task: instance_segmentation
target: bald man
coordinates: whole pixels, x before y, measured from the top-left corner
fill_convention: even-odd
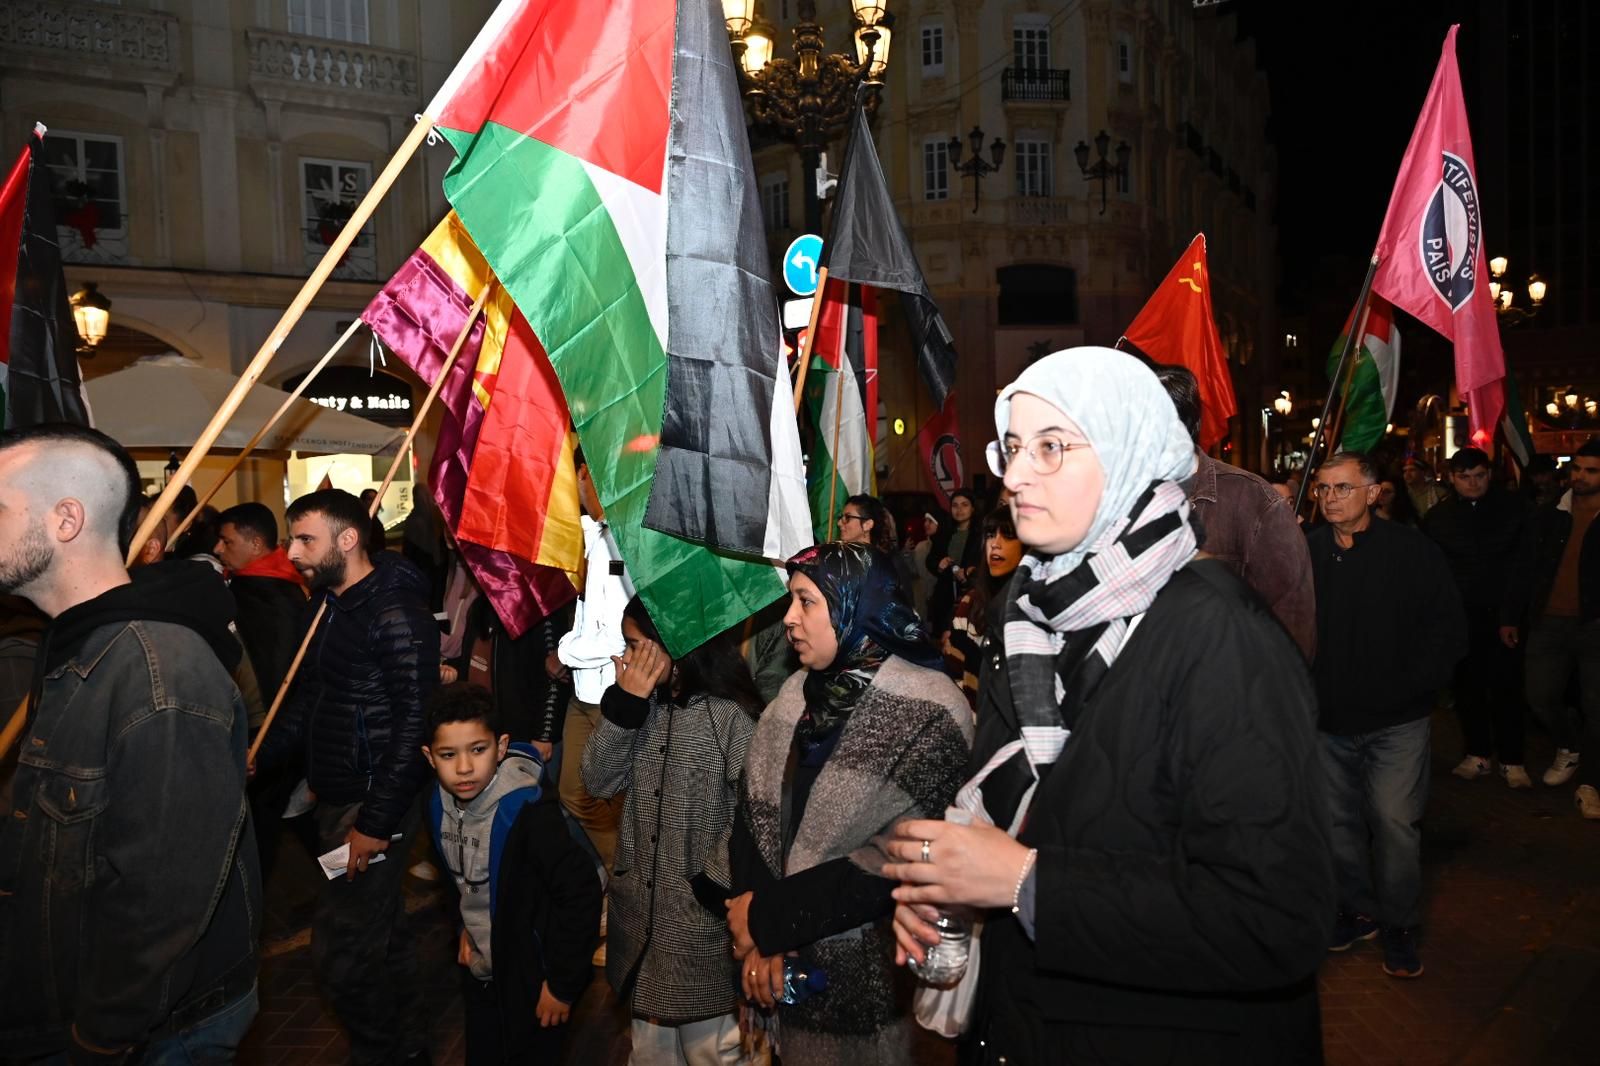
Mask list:
[[[190,1061],[230,1062],[254,1015],[261,888],[245,792],[246,714],[229,672],[242,652],[229,630],[232,600],[209,566],[183,561],[125,569],[122,561],[139,505],[137,469],[118,444],[95,430],[62,424],[0,435],[0,592],[24,596],[49,617],[33,687],[31,721],[21,741],[12,815],[0,828],[0,1045],[5,1055],[48,1062]]]

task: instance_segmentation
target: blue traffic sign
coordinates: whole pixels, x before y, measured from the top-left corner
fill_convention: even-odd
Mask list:
[[[818,285],[818,273],[823,247],[822,237],[812,234],[803,234],[791,242],[784,254],[783,263],[783,274],[785,282],[792,292],[801,297],[810,296],[816,292]]]

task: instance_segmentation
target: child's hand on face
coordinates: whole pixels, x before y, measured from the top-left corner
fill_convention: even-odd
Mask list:
[[[570,1005],[559,1000],[552,994],[547,981],[541,985],[540,995],[536,1008],[536,1014],[542,1027],[550,1027],[566,1023],[570,1015]]]

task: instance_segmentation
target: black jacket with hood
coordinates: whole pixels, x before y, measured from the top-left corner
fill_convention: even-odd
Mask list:
[[[353,826],[364,835],[385,839],[396,832],[430,772],[420,749],[426,738],[424,706],[439,682],[439,630],[428,608],[426,580],[416,566],[395,553],[383,552],[373,558],[374,571],[337,596],[325,589],[314,593],[310,605],[313,613],[324,597],[328,607],[312,639],[288,700],[258,753],[258,765],[266,771],[303,752],[307,780],[320,801],[335,805],[362,804]]]
[[[127,1049],[194,1024],[246,993],[255,980],[262,887],[245,792],[246,714],[229,672],[242,653],[230,630],[233,602],[218,574],[200,563],[177,561],[136,569],[131,582],[63,612],[44,632],[34,680],[34,715],[23,741],[14,786],[15,811],[0,829],[0,1050],[25,1057],[71,1049],[73,1061],[96,1061],[86,1048]]]

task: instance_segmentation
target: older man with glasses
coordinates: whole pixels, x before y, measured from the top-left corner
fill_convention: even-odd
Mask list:
[[[1428,792],[1430,718],[1435,699],[1467,647],[1463,608],[1443,555],[1429,539],[1413,528],[1373,519],[1380,488],[1376,470],[1364,455],[1340,452],[1330,457],[1317,472],[1311,489],[1327,522],[1308,534],[1317,607],[1318,645],[1313,670],[1319,705],[1319,727],[1333,823],[1333,844],[1340,903],[1330,949],[1340,951],[1381,934],[1385,973],[1398,978],[1418,977],[1423,971],[1419,948],[1421,919],[1420,824]]]

